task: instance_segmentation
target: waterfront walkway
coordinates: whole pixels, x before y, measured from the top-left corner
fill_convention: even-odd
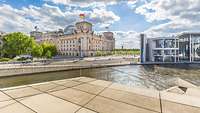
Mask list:
[[[67,79],[63,80],[53,81],[42,83],[8,88],[0,89],[0,113],[200,113],[200,100],[199,96],[191,96],[173,93],[165,91],[161,91],[146,89],[137,88],[133,88],[102,80],[97,80],[92,78],[82,77]]]
[[[61,61],[53,62],[43,65],[45,64],[15,64],[17,65],[11,64],[6,64],[0,65],[0,77],[12,76],[17,75],[21,75],[37,73],[48,72],[63,71],[77,69],[95,68],[99,67],[103,67],[116,66],[127,65],[131,64],[132,60],[121,59],[107,60],[101,60],[103,59],[97,60],[93,60],[85,59],[87,60],[75,61]]]

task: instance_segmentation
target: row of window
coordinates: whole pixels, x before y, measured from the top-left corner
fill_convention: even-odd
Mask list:
[[[73,48],[61,48],[60,51],[73,51],[71,50],[75,51],[77,49]]]
[[[154,50],[153,53],[155,56],[158,55],[173,55],[178,54],[178,50]]]
[[[62,55],[71,56],[79,56],[81,54],[77,53],[73,53],[69,52],[70,53],[62,53]],[[94,53],[90,53],[90,56],[94,56],[95,54]]]
[[[64,53],[61,55],[72,56],[79,56],[79,53]]]
[[[75,43],[77,41],[75,40],[66,40],[64,41],[60,41],[60,43],[63,43],[61,44],[66,43]]]
[[[160,40],[156,40],[156,48],[175,48],[176,47],[175,44],[175,40],[173,39],[164,39],[166,40],[162,39]]]
[[[75,48],[63,48],[59,49],[59,51],[77,51],[77,49]],[[94,48],[96,49],[91,49],[94,50],[103,50],[100,48]],[[90,48],[89,50],[91,50]],[[79,48],[79,50],[80,50],[80,49]]]
[[[75,47],[75,45],[60,45],[61,48],[70,47]]]

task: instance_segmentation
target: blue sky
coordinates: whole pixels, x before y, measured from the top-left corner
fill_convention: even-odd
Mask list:
[[[0,0],[0,31],[11,32],[19,31],[23,32],[28,33],[33,30],[34,26],[38,26],[41,31],[49,31],[56,30],[60,28],[64,28],[68,25],[73,24],[80,20],[78,15],[83,12],[86,16],[86,20],[92,22],[94,26],[94,30],[97,32],[106,31],[105,27],[109,27],[109,31],[115,32],[116,44],[118,48],[123,45],[127,48],[139,48],[139,40],[138,35],[141,33],[146,33],[148,37],[164,36],[168,36],[173,35],[180,32],[189,31],[197,31],[200,27],[200,0],[108,0],[43,0]]]

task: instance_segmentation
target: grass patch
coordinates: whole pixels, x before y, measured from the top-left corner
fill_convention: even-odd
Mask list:
[[[8,58],[0,58],[0,62],[7,62],[13,59]]]

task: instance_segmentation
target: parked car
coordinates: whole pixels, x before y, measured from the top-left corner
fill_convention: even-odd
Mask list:
[[[33,57],[30,55],[18,55],[20,56],[15,56],[17,57],[13,58],[19,61],[29,60],[33,60]]]

